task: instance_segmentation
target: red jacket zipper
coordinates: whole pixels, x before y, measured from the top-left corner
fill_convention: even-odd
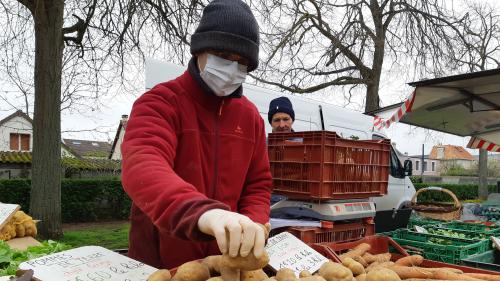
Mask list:
[[[220,119],[222,115],[222,111],[224,103],[223,99],[219,107],[218,113],[215,118],[215,136],[214,161],[215,165],[214,166],[214,177],[212,190],[212,194],[211,199],[215,199],[216,190],[218,182],[218,159],[219,139],[219,127]]]

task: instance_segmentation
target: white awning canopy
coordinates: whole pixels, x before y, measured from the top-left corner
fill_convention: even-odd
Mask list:
[[[487,142],[486,148],[490,147],[493,152],[496,144],[500,150],[500,69],[484,71],[416,82],[408,84],[415,87],[415,91],[406,102],[392,105],[367,114],[375,116],[374,124],[384,127],[390,126],[390,124],[398,121],[407,124],[461,136],[469,136]]]

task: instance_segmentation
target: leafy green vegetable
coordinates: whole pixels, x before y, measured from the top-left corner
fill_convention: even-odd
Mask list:
[[[14,275],[20,263],[28,260],[47,255],[62,251],[67,250],[71,248],[71,246],[50,240],[42,242],[42,245],[38,246],[34,246],[28,247],[28,249],[24,251],[20,251],[11,249],[8,244],[0,240],[0,276]]]
[[[477,240],[488,239],[488,238],[485,234],[481,233],[475,233],[467,231],[468,232],[461,232],[456,230],[444,229],[440,228],[436,229],[430,228],[428,229],[427,229],[429,233],[449,237],[455,238],[470,239]]]

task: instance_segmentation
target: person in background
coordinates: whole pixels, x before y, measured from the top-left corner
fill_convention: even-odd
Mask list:
[[[295,119],[295,115],[292,104],[288,98],[283,96],[272,100],[269,105],[268,116],[268,120],[272,128],[272,132],[293,132],[292,126]]]
[[[259,41],[259,30],[257,22],[248,5],[240,0],[214,0],[205,7],[200,23],[192,37],[190,49],[193,56],[185,73],[173,80],[159,84],[144,94],[134,103],[122,146],[122,181],[124,189],[132,200],[130,233],[129,238],[129,257],[158,268],[174,268],[186,262],[221,253],[246,257],[251,251],[257,258],[263,254],[265,242],[265,224],[269,221],[271,188],[272,182],[266,146],[265,125],[256,107],[243,95],[242,85],[248,72],[255,70],[258,65]]]

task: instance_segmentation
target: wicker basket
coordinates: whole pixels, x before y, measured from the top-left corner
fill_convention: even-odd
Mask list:
[[[460,219],[461,212],[462,206],[460,202],[454,193],[447,189],[438,187],[427,187],[419,190],[415,193],[411,201],[411,208],[416,211],[417,214],[423,217],[434,219],[447,221]],[[421,202],[417,203],[417,199],[418,195],[427,191],[438,191],[446,193],[451,196],[454,201],[454,204],[441,203],[437,203],[433,202],[427,203]]]

